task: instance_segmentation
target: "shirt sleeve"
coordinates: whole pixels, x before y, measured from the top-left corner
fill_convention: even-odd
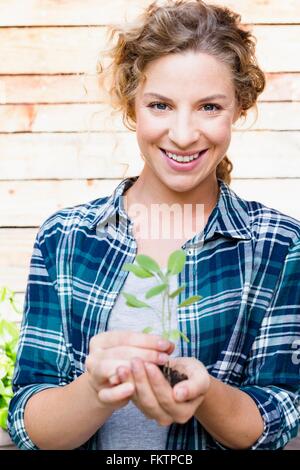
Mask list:
[[[55,284],[50,278],[41,246],[45,247],[39,231],[36,237],[33,249],[25,298],[25,302],[16,362],[13,379],[13,390],[14,394],[9,405],[8,424],[8,432],[13,441],[20,449],[29,450],[38,450],[37,446],[32,442],[26,431],[24,423],[24,414],[26,403],[33,395],[46,389],[65,385],[71,381],[70,374],[71,367],[63,331],[60,305]]]
[[[261,413],[264,424],[264,429],[263,433],[250,449],[267,450],[274,450],[282,448],[293,438],[297,436],[299,424],[300,410],[300,290],[299,286],[300,274],[300,240],[289,249],[270,304],[263,319],[257,336],[253,344],[244,374],[244,379],[240,389],[251,396]]]

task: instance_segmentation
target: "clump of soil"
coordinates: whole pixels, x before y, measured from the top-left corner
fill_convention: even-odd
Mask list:
[[[172,387],[173,387],[178,383],[184,380],[188,380],[188,377],[184,374],[179,373],[176,369],[173,369],[167,365],[162,365],[157,367],[159,367],[159,368],[162,372],[164,376],[171,386]]]

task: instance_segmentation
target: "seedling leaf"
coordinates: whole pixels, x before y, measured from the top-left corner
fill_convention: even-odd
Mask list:
[[[126,305],[131,307],[138,308],[142,308],[144,307],[151,308],[151,306],[142,301],[138,300],[133,294],[129,294],[124,292],[122,293],[126,300]]]
[[[182,285],[184,286],[181,286],[174,291],[170,294],[169,295],[170,298],[173,298],[177,296],[181,292],[185,289],[186,285]]]
[[[184,266],[186,259],[186,255],[184,251],[182,250],[176,250],[169,256],[168,263],[168,273],[172,275],[173,275],[177,274],[181,272]]]
[[[170,337],[169,332],[165,331],[164,331],[162,334],[162,338],[168,340],[169,340],[169,335]]]
[[[151,327],[147,327],[143,329],[142,332],[148,334],[152,332],[153,330],[153,328]]]
[[[186,335],[181,331],[179,331],[180,336],[188,343],[190,342],[190,341]]]
[[[137,262],[144,270],[157,273],[161,271],[159,266],[157,262],[152,258],[146,255],[145,255],[140,254],[136,256],[136,260]]]
[[[198,301],[203,297],[196,295],[194,296],[192,296],[187,299],[186,299],[177,306],[177,308],[190,305]]]
[[[179,330],[172,330],[170,334],[170,339],[175,340],[173,341],[177,341],[179,339],[180,335],[180,334]]]
[[[125,271],[129,271],[134,273],[137,277],[142,278],[146,278],[153,277],[153,275],[151,272],[147,271],[140,266],[132,264],[126,263],[125,262],[122,269]]]
[[[169,286],[165,283],[160,285],[159,285],[152,288],[146,292],[145,297],[147,299],[155,296],[158,295],[165,290]]]

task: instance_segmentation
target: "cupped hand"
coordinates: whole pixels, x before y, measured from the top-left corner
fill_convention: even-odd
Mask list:
[[[210,386],[210,377],[205,367],[201,362],[194,358],[184,357],[178,358],[170,358],[169,366],[187,375],[188,379],[178,383],[172,388],[158,367],[152,363],[144,362],[139,358],[134,358],[131,362],[131,368],[122,366],[118,367],[118,375],[122,383],[129,382],[134,386],[135,390],[131,398],[134,403],[149,419],[155,419],[159,425],[166,426],[174,422],[182,424],[187,422],[195,413],[197,409],[201,404]]]
[[[126,405],[133,394],[135,389],[133,381],[120,382],[116,375],[117,367],[124,366],[130,367],[131,360],[136,357],[148,363],[164,365],[168,359],[168,354],[173,351],[174,347],[172,343],[162,340],[161,336],[127,331],[111,331],[101,333],[93,337],[90,342],[89,349],[89,354],[86,359],[85,366],[91,388],[96,392],[101,406],[106,408],[109,407],[116,409]]]

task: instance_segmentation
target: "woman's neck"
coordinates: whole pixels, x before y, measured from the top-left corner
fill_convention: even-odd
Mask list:
[[[180,206],[183,211],[188,204],[193,218],[197,212],[197,205],[203,205],[206,220],[217,203],[219,195],[219,187],[217,179],[215,175],[211,175],[197,187],[189,191],[183,192],[174,191],[167,187],[162,181],[148,173],[144,169],[135,183],[125,192],[125,206],[128,210],[134,204],[138,204],[144,206],[146,210],[150,210],[151,206],[156,205],[166,205],[171,206],[175,204]]]

